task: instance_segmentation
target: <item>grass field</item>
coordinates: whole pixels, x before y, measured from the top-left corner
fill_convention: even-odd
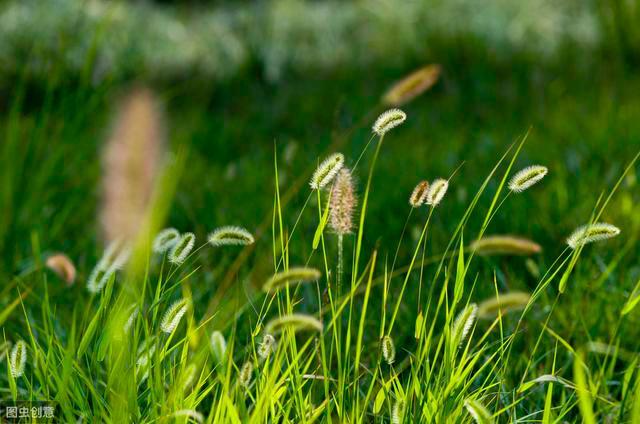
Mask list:
[[[117,111],[135,83],[67,81],[61,72],[43,83],[23,75],[6,91],[0,107],[0,309],[1,345],[0,400],[4,408],[19,401],[54,401],[60,422],[314,422],[640,422],[640,317],[639,210],[640,81],[631,70],[611,64],[586,69],[568,64],[540,66],[525,58],[511,64],[446,62],[437,85],[405,106],[407,120],[380,139],[370,128],[386,108],[379,100],[390,85],[411,70],[392,66],[293,76],[288,82],[267,83],[248,70],[225,83],[150,81],[161,114],[129,123]],[[166,134],[168,155],[154,189],[135,190],[138,172],[128,173],[102,158],[108,142],[139,127],[160,139]],[[332,226],[337,182],[315,191],[308,184],[321,160],[340,151],[352,172],[356,197],[351,231],[340,237]],[[130,240],[131,258],[109,277],[113,260],[103,256],[107,233],[124,234],[126,229],[105,225],[104,213],[126,214],[146,195],[150,204]],[[195,234],[195,247],[183,262],[150,249],[158,230],[170,227]],[[620,228],[619,236],[570,249],[565,241],[576,227],[602,221]],[[438,206],[410,207],[408,198],[418,181],[448,178],[448,189]],[[510,193],[508,182],[518,170],[536,164],[549,168],[546,177],[522,193]],[[256,242],[213,246],[206,239],[214,229],[229,225],[245,227]],[[67,284],[47,261],[57,251],[66,254],[78,272],[74,284]],[[527,238],[524,247],[510,239],[499,243],[500,254],[488,254],[472,242],[495,234]],[[114,172],[130,202],[107,205],[102,199]],[[87,289],[94,268],[107,273],[104,286]],[[133,165],[148,166],[152,157],[133,157]],[[275,273],[281,284],[267,291],[264,286]]]

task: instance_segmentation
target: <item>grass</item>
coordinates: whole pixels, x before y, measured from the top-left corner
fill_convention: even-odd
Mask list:
[[[640,377],[637,371],[639,271],[637,259],[639,229],[637,164],[640,102],[631,94],[640,82],[631,76],[617,82],[599,75],[556,78],[545,72],[536,83],[484,74],[470,82],[453,71],[431,92],[406,107],[407,121],[381,139],[370,139],[370,127],[380,110],[378,98],[393,77],[384,71],[360,81],[337,73],[330,82],[312,81],[277,87],[239,81],[187,98],[192,88],[158,89],[167,106],[171,143],[177,159],[164,181],[164,189],[126,271],[118,272],[97,295],[86,291],[85,281],[102,253],[96,216],[100,174],[99,143],[108,132],[110,108],[118,88],[108,85],[70,90],[53,82],[35,100],[26,81],[13,92],[2,119],[0,254],[0,324],[6,341],[26,340],[28,356],[25,374],[14,379],[8,369],[0,374],[0,400],[55,400],[62,421],[161,422],[314,422],[474,422],[640,421]],[[327,191],[311,192],[307,183],[318,162],[334,150],[344,153],[356,176],[359,201],[356,233],[344,237],[344,277],[337,287],[338,237],[325,228]],[[544,250],[533,256],[478,256],[467,246],[484,234],[513,234],[536,240]],[[179,267],[147,249],[154,234],[166,225],[196,234],[196,251]],[[592,221],[609,221],[622,229],[620,236],[573,251],[563,241],[578,226]],[[439,206],[412,210],[407,199],[418,180],[451,177],[449,190]],[[527,307],[472,321],[474,305],[512,291],[531,294]],[[257,238],[251,246],[206,246],[206,234],[223,225],[243,225]],[[317,268],[322,278],[265,292],[261,287],[273,274],[300,266]],[[508,179],[522,167],[538,163],[550,169],[543,181],[522,193],[508,195]],[[43,265],[46,257],[57,250],[72,257],[80,277],[71,288]],[[164,313],[182,297],[190,307],[170,335],[160,329]],[[268,324],[279,329],[270,355],[259,354]],[[380,345],[389,336],[396,356],[390,365]],[[122,331],[133,304],[140,309],[128,334]],[[209,341],[215,330],[223,335],[227,349],[223,350]],[[284,328],[271,320],[297,313]]]

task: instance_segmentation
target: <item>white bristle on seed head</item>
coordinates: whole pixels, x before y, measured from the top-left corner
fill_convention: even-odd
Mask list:
[[[322,162],[320,164],[314,172],[310,181],[310,185],[312,189],[317,190],[325,187],[329,183],[330,183],[344,165],[345,158],[343,154],[339,153],[334,153],[328,157]]]
[[[138,349],[136,364],[136,374],[138,378],[139,384],[148,378],[151,367],[151,360],[157,348],[155,343],[151,344],[152,342],[151,340],[149,345],[145,339]]]
[[[267,292],[270,291],[276,291],[292,284],[316,281],[320,279],[322,275],[320,271],[314,268],[306,267],[292,267],[287,270],[275,274],[267,280],[263,286],[263,290]]]
[[[249,245],[254,243],[254,237],[249,231],[244,228],[237,226],[225,226],[217,229],[208,235],[208,240],[209,244],[215,247],[227,245]]]
[[[186,259],[190,253],[194,246],[195,242],[195,235],[189,232],[184,234],[180,236],[180,238],[171,249],[168,257],[170,262],[174,264],[179,265],[183,263]]]
[[[137,304],[135,302],[134,304],[130,305],[128,309],[127,310],[128,316],[127,320],[124,325],[123,330],[126,333],[128,333],[132,327],[139,313],[139,309]]]
[[[575,230],[568,238],[566,242],[573,249],[575,249],[586,244],[615,237],[620,234],[621,230],[617,227],[611,224],[605,223],[595,223],[584,225]]]
[[[174,228],[166,228],[158,233],[153,242],[152,250],[156,253],[164,253],[170,249],[179,241],[180,235],[178,231]]]
[[[392,408],[391,419],[391,423],[394,424],[400,424],[403,422],[402,420],[404,413],[404,401],[400,399],[397,399],[394,404]]]
[[[186,390],[190,388],[196,376],[197,371],[197,367],[195,363],[191,363],[186,367],[183,370],[181,374],[180,383],[182,390]]]
[[[27,348],[26,344],[23,340],[19,340],[14,346],[11,352],[9,365],[11,374],[13,378],[17,378],[23,375],[25,369],[27,358]]]
[[[253,363],[249,361],[248,361],[243,364],[243,365],[240,370],[239,377],[239,384],[245,388],[249,386],[251,382],[253,374]]]
[[[227,348],[225,339],[223,335],[220,331],[214,331],[212,334],[210,339],[211,347],[215,361],[219,364],[223,363],[226,355],[226,350]]]
[[[435,207],[441,202],[447,191],[449,186],[448,180],[442,179],[441,178],[433,181],[430,186],[426,198],[426,203],[431,206]]]
[[[382,349],[383,357],[389,366],[394,363],[395,357],[395,346],[393,341],[391,337],[387,335],[383,337],[381,345],[382,345]]]
[[[137,353],[136,353],[139,358],[143,358],[141,363],[144,363],[144,355],[151,356],[155,353],[156,345],[155,341],[157,340],[153,336],[148,339],[143,339],[141,343],[138,346]]]
[[[494,422],[493,415],[487,410],[485,406],[476,400],[468,399],[464,401],[464,405],[467,410],[477,424],[490,424]]]
[[[409,203],[413,208],[417,208],[424,204],[425,201],[428,194],[429,189],[429,185],[428,181],[420,181],[415,187],[409,199]]]
[[[381,136],[382,136],[392,129],[403,123],[406,119],[406,114],[400,109],[395,108],[387,111],[381,114],[376,120],[372,128],[373,132]]]
[[[122,269],[129,259],[131,255],[131,245],[120,238],[109,243],[102,256],[98,264],[98,265],[104,269],[110,268],[116,270]]]
[[[508,185],[509,188],[512,192],[519,193],[529,188],[541,180],[548,173],[548,169],[546,167],[538,165],[533,165],[525,168],[516,173],[511,179]]]
[[[172,304],[163,317],[161,324],[161,330],[166,333],[170,334],[176,329],[180,322],[183,316],[187,311],[189,307],[189,301],[186,299],[181,299]]]
[[[459,347],[468,336],[477,316],[478,311],[478,307],[475,303],[471,303],[463,310],[459,313],[454,322],[452,332],[452,337],[457,347]]]
[[[323,329],[323,324],[319,320],[312,316],[304,314],[293,313],[291,314],[277,317],[268,322],[265,327],[265,331],[270,334],[278,334],[288,328],[296,332],[298,331],[309,330],[321,332]]]
[[[173,412],[172,416],[175,417],[187,417],[194,420],[195,422],[200,423],[198,424],[203,423],[205,419],[203,414],[195,410],[191,409],[184,409]]]
[[[334,232],[339,235],[343,235],[351,233],[353,229],[353,217],[355,208],[357,204],[357,197],[355,193],[355,189],[352,174],[348,168],[342,168],[338,174],[335,180],[329,201],[330,215],[329,225]]]
[[[478,317],[481,319],[492,319],[499,315],[503,315],[510,312],[524,309],[529,303],[531,296],[529,293],[517,291],[501,293],[490,297],[478,305]]]
[[[114,274],[116,270],[113,268],[104,268],[99,262],[92,271],[88,279],[87,284],[87,288],[90,293],[96,294],[100,292],[104,287],[109,280]]]
[[[276,342],[275,337],[268,333],[264,335],[264,336],[259,346],[257,351],[258,355],[261,359],[266,359],[273,350],[274,352]]]

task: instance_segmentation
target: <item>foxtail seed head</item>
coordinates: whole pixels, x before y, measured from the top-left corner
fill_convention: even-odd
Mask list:
[[[270,334],[265,334],[258,348],[257,352],[259,357],[264,360],[268,357],[271,352],[275,350],[275,346],[276,342],[275,337]]]
[[[180,235],[178,231],[174,228],[166,228],[158,233],[153,242],[152,248],[155,253],[164,253],[170,249],[179,241]]]
[[[14,346],[11,352],[10,359],[10,371],[13,378],[17,378],[23,375],[25,369],[27,358],[27,348],[26,344],[23,340],[19,340]]]
[[[381,344],[383,357],[387,364],[392,365],[395,359],[395,353],[396,355],[395,346],[393,340],[390,336],[387,335],[383,337]]]
[[[197,367],[195,363],[191,363],[185,368],[183,370],[180,377],[180,385],[183,391],[185,391],[190,388],[193,383],[196,376],[197,371]]]
[[[410,196],[409,203],[413,208],[417,208],[424,204],[425,200],[426,200],[429,189],[429,185],[428,181],[420,181],[416,186]]]
[[[297,283],[316,281],[321,278],[321,272],[314,268],[300,267],[293,267],[285,271],[274,274],[263,286],[263,290],[266,292],[271,291],[276,291],[292,284]]]
[[[210,342],[214,358],[217,364],[222,364],[225,360],[227,345],[226,347],[226,342],[224,337],[220,331],[214,331],[211,336]]]
[[[381,114],[377,119],[374,124],[372,128],[373,132],[377,134],[382,137],[384,135],[390,130],[394,128],[403,123],[406,119],[406,114],[400,109],[395,108],[387,111]]]
[[[199,424],[203,423],[205,419],[203,414],[195,410],[191,409],[181,409],[183,410],[179,410],[172,413],[171,416],[176,417],[186,417],[191,419],[197,423]]]
[[[46,261],[46,266],[50,269],[66,282],[67,286],[71,286],[75,282],[76,274],[76,269],[73,263],[67,255],[59,253],[48,257]]]
[[[0,343],[0,362],[2,362],[7,355],[8,355],[11,350],[11,342],[9,341],[5,341]]]
[[[473,418],[476,424],[490,424],[495,423],[492,414],[488,411],[484,405],[477,400],[467,399],[464,404],[466,409]]]
[[[186,299],[181,299],[172,304],[170,308],[166,312],[162,319],[160,327],[163,332],[170,334],[176,329],[180,322],[183,316],[187,311],[189,307],[189,301]]]
[[[159,176],[165,154],[164,117],[152,92],[143,88],[137,88],[120,104],[111,134],[104,148],[103,157],[104,170],[102,179],[103,191],[100,215],[104,235],[107,241],[119,239],[133,241],[141,228],[151,202],[154,189]]]
[[[111,268],[115,270],[120,270],[126,265],[131,255],[131,245],[122,239],[117,239],[110,243],[107,247],[102,257],[99,262],[99,266],[105,269],[107,268]]]
[[[265,327],[266,333],[273,334],[278,334],[286,328],[290,328],[295,332],[307,330],[311,330],[321,332],[323,328],[322,323],[314,317],[307,315],[294,313],[294,314],[287,315],[275,318],[267,323]]]
[[[348,168],[341,169],[336,178],[332,191],[329,205],[330,209],[330,218],[329,225],[336,234],[342,235],[351,233],[353,229],[353,215],[357,202],[352,175]]]
[[[179,265],[183,263],[186,259],[194,246],[195,240],[195,235],[192,233],[186,233],[181,235],[179,239],[171,249],[169,253],[169,261],[174,264]]]
[[[87,288],[89,292],[96,294],[100,292],[115,272],[115,268],[103,268],[99,262],[91,273],[87,282]]]
[[[478,305],[478,317],[481,319],[494,319],[499,313],[504,314],[513,311],[524,309],[530,300],[530,293],[513,291],[515,292],[501,293],[496,297],[492,297],[485,300]]]
[[[445,195],[448,189],[449,181],[441,178],[433,181],[427,193],[426,199],[426,203],[432,207],[436,207],[441,201]]]
[[[240,370],[239,377],[239,384],[244,387],[247,388],[251,383],[253,372],[254,367],[252,362],[248,361],[242,365]]]
[[[151,360],[154,355],[157,348],[156,343],[152,340],[144,340],[139,347],[137,352],[136,369],[136,373],[139,384],[148,378],[151,367]]]
[[[539,253],[542,251],[541,246],[533,241],[524,238],[506,235],[493,235],[491,236],[486,236],[471,243],[471,249],[480,255],[519,255],[526,256]]]
[[[405,405],[403,400],[399,399],[397,399],[394,404],[392,408],[391,419],[391,423],[394,424],[400,424],[403,422],[403,418]]]
[[[534,166],[529,166],[516,173],[509,182],[508,186],[511,191],[517,193],[522,192],[538,182],[548,173],[548,169],[546,167],[538,165],[532,165]]]
[[[464,310],[459,313],[454,322],[452,330],[452,339],[455,347],[459,347],[467,337],[476,319],[478,311],[478,306],[474,303],[470,303]]]
[[[580,227],[571,234],[567,240],[567,244],[573,249],[575,249],[586,244],[607,239],[612,238],[620,234],[620,229],[613,225],[606,223],[595,223],[593,224],[588,224]]]
[[[126,333],[128,333],[132,327],[139,313],[139,309],[138,305],[135,303],[131,305],[130,305],[127,311],[129,315],[124,325],[123,330]]]
[[[225,226],[217,229],[208,235],[208,240],[209,244],[215,247],[227,245],[249,245],[254,243],[254,238],[252,234],[244,228],[237,226]]]
[[[390,106],[400,106],[407,103],[424,92],[430,89],[438,80],[441,70],[441,66],[437,64],[431,64],[423,67],[413,72],[393,85],[383,97],[383,102]]]
[[[330,183],[344,165],[345,158],[343,154],[339,153],[334,153],[325,159],[318,167],[313,174],[310,183],[311,188],[315,190],[321,189]]]

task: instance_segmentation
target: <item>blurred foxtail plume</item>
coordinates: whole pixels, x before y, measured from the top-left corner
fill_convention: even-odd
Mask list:
[[[441,66],[438,64],[432,64],[423,67],[415,71],[398,81],[387,91],[383,97],[383,103],[388,106],[401,106],[409,102],[434,86],[438,80],[441,72]]]
[[[132,241],[141,227],[150,203],[155,184],[160,172],[165,151],[164,121],[155,97],[149,89],[138,87],[129,92],[119,105],[112,130],[103,152],[103,165],[104,169],[100,217],[104,239],[108,243],[117,240]]]

